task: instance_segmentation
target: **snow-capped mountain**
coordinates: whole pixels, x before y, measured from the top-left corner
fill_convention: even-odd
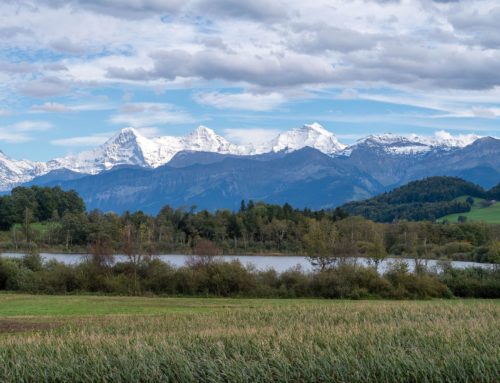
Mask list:
[[[50,171],[64,168],[81,173],[94,174],[110,169],[118,165],[134,165],[144,167],[155,168],[169,162],[178,152],[185,151],[210,152],[222,154],[243,155],[250,155],[284,151],[290,152],[308,146],[319,150],[327,154],[334,154],[344,149],[345,145],[340,144],[334,135],[326,130],[318,124],[311,124],[282,133],[269,143],[256,147],[252,145],[240,145],[232,144],[224,138],[205,126],[200,126],[186,136],[179,137],[173,136],[166,136],[154,138],[147,138],[131,127],[122,130],[102,145],[90,151],[86,151],[76,155],[52,160],[47,163],[47,170]]]
[[[334,155],[339,153],[347,147],[347,146],[339,142],[334,134],[326,130],[319,123],[314,123],[309,125],[305,125],[299,128],[296,128],[286,132],[281,133],[269,143],[256,148],[253,152],[260,154],[270,152],[279,152],[283,151],[288,152],[296,151],[305,147],[311,147],[329,155]]]
[[[181,137],[167,136],[155,138],[146,138],[133,128],[125,128],[102,145],[93,150],[84,152],[77,155],[53,160],[48,162],[48,169],[53,170],[64,168],[82,173],[95,174],[110,169],[118,165],[134,165],[144,167],[156,168],[169,162],[175,154],[181,151],[198,151],[215,152],[223,154],[238,154],[237,147],[226,140],[207,127],[201,126],[187,136]]]
[[[445,132],[439,132],[429,137],[416,135],[402,136],[387,134],[369,136],[350,146],[340,143],[334,134],[325,129],[320,124],[314,123],[281,133],[269,142],[261,145],[238,145],[232,143],[205,126],[200,126],[185,137],[169,136],[150,138],[144,136],[138,131],[132,128],[123,129],[98,148],[70,156],[51,160],[46,163],[14,160],[0,152],[0,190],[9,190],[16,185],[27,182],[36,177],[58,170],[65,169],[84,174],[96,174],[119,165],[133,165],[148,168],[156,168],[167,163],[178,153],[184,151],[205,152],[236,155],[254,155],[277,152],[292,152],[306,147],[310,147],[330,156],[350,156],[354,151],[367,150],[384,155],[397,156],[401,155],[410,156],[443,150],[447,151],[468,146],[480,137],[473,135],[465,135],[453,136]]]
[[[437,150],[448,150],[466,147],[481,137],[471,134],[454,136],[444,131],[440,131],[431,136],[421,136],[413,134],[407,136],[395,135],[390,133],[379,135],[371,135],[358,141],[357,143],[347,148],[343,153],[349,156],[353,149],[360,146],[369,147],[380,150],[388,154],[399,155],[417,155],[426,153]]]
[[[0,150],[0,190],[8,190],[17,185],[31,180],[32,179],[47,172],[47,166],[43,163],[26,160],[16,160],[9,157]]]

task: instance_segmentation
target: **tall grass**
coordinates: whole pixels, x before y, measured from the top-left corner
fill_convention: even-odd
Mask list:
[[[156,315],[116,315],[64,319],[61,327],[36,332],[3,334],[0,338],[0,381],[7,382],[292,382],[500,382],[500,305],[496,302],[377,302],[297,303],[292,300],[286,305],[224,308],[211,312],[187,312]]]

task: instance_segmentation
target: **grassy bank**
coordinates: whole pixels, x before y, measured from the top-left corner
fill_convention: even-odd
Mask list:
[[[496,382],[500,376],[500,302],[470,300],[405,302],[375,301],[281,300],[158,298],[128,298],[77,296],[73,297],[2,294],[0,299],[0,378],[2,382],[35,381],[178,382],[212,381],[243,382],[317,381],[362,382],[374,381],[397,382],[445,381],[462,382]]]
[[[483,199],[477,198],[473,198],[474,202],[469,212],[453,214],[448,215],[440,218],[438,221],[446,221],[451,223],[455,223],[459,221],[459,217],[465,217],[469,221],[482,222],[490,224],[500,224],[500,201],[492,204],[481,205],[486,201]],[[466,197],[461,198],[456,200],[461,200],[465,201]]]

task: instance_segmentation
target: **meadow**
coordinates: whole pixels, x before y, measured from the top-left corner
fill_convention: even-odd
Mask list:
[[[483,222],[491,224],[500,224],[500,202],[496,202],[490,206],[485,207],[481,206],[481,202],[485,200],[478,198],[473,198],[474,202],[471,208],[470,212],[453,214],[448,215],[443,217],[438,220],[443,221],[445,220],[449,222],[454,223],[458,222],[459,216],[467,217],[467,221]],[[467,197],[463,197],[456,199],[460,201],[463,200],[464,202]]]
[[[325,382],[498,382],[500,378],[500,300],[362,301],[291,299],[159,298],[83,296],[40,296],[13,294],[0,294],[0,382],[89,382]]]

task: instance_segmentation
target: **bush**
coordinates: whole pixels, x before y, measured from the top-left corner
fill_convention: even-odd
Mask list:
[[[39,264],[37,256],[31,255],[22,259],[12,259],[0,258],[0,289],[34,293],[57,294],[84,292],[129,295],[158,295],[276,297],[311,297],[356,299],[367,298],[421,299],[434,298],[449,298],[453,295],[463,297],[500,298],[500,269],[453,269],[450,265],[444,266],[441,274],[431,273],[422,266],[418,273],[410,272],[405,262],[396,263],[382,276],[374,268],[348,264],[344,264],[314,273],[308,273],[296,267],[279,274],[275,270],[260,271],[244,266],[238,261],[228,262],[218,261],[176,268],[159,260],[145,260],[136,267],[130,263],[118,263],[113,266],[103,266],[89,260],[78,265],[67,265],[54,261]]]
[[[436,275],[430,273],[422,268],[419,273],[410,273],[406,264],[402,263],[396,263],[391,269],[386,272],[385,276],[389,281],[393,287],[393,297],[398,299],[405,298],[417,299],[440,298],[449,298],[452,296],[450,291],[446,285],[440,282]]]
[[[454,296],[473,298],[471,297],[482,298],[500,298],[500,269],[489,269],[477,268],[457,269],[449,268],[444,271],[440,278],[442,282],[448,286]]]

